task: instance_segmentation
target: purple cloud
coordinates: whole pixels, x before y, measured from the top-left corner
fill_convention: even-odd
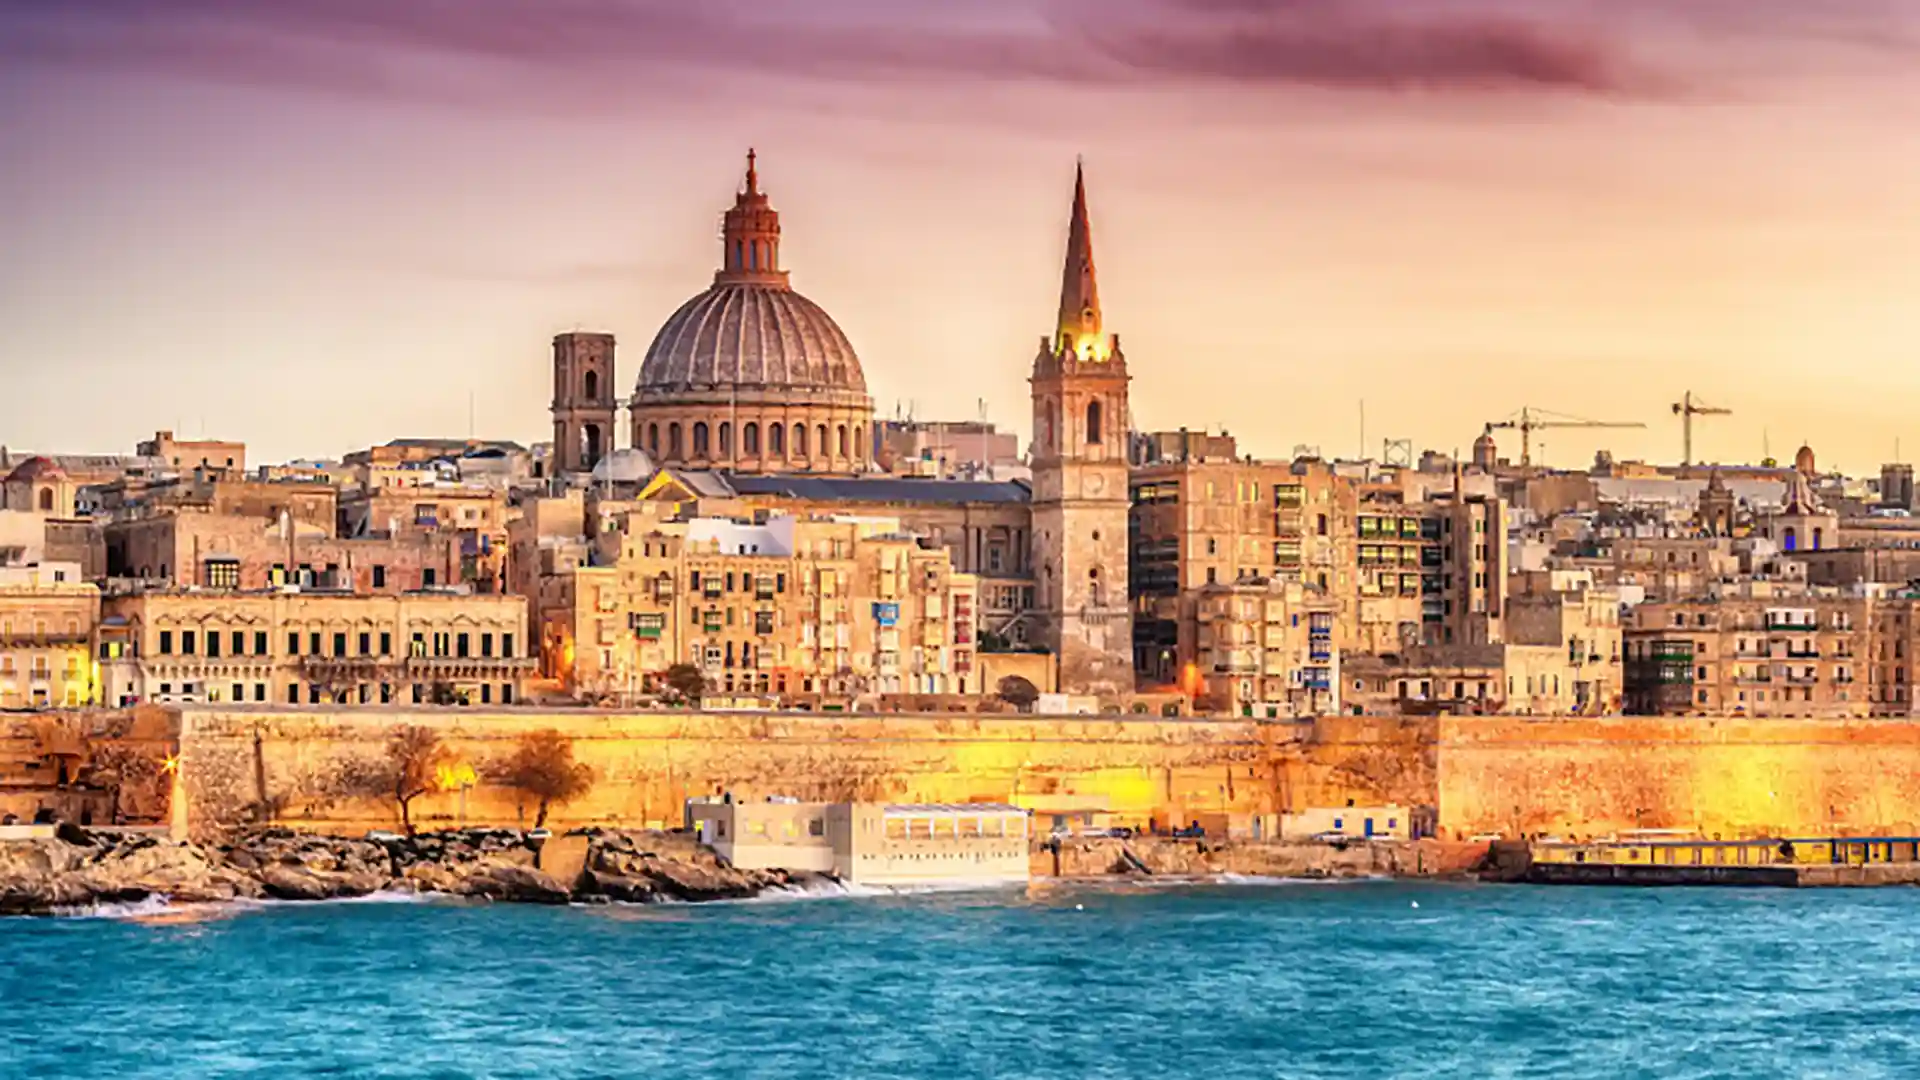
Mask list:
[[[62,0],[57,4],[0,0],[0,59],[74,67],[151,70],[170,74],[381,95],[500,101],[518,94],[628,88],[651,79],[708,75],[866,84],[1008,79],[1087,86],[1175,87],[1208,83],[1388,92],[1649,95],[1665,93],[1685,80],[1649,67],[1634,36],[1660,20],[1765,27],[1770,13],[1802,28],[1820,3],[1706,0],[1531,3],[1485,0],[973,0],[963,12],[937,0],[760,0],[249,0]],[[449,72],[447,62],[481,64],[484,77]],[[502,84],[530,68],[538,80]]]

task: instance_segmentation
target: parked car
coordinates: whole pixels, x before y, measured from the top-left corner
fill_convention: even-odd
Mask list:
[[[1310,839],[1315,842],[1324,843],[1343,843],[1357,838],[1337,829],[1314,834]]]
[[[1175,828],[1171,834],[1176,838],[1203,838],[1207,835],[1205,828],[1197,822],[1185,827]]]

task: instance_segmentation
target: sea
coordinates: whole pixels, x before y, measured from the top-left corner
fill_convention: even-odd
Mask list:
[[[0,1077],[737,1078],[1121,1078],[1524,1077],[1583,1078],[1920,1077],[1920,891],[1631,889],[1233,880],[1223,882],[908,894],[799,894],[726,904],[548,908],[389,897],[338,903],[94,909],[56,918],[0,920]]]

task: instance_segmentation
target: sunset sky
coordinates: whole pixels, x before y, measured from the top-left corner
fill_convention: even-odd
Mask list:
[[[1581,466],[1604,443],[1619,456],[1677,460],[1681,433],[1666,407],[1687,390],[1737,413],[1699,425],[1700,457],[1734,462],[1812,442],[1824,463],[1863,472],[1920,443],[1920,4],[1905,0],[132,0],[0,0],[0,442],[18,450],[125,451],[158,428],[248,440],[258,461],[337,454],[397,436],[467,435],[470,395],[480,436],[547,439],[550,335],[578,327],[619,335],[621,382],[630,386],[655,329],[718,265],[717,227],[751,144],[786,231],[782,252],[797,288],[832,312],[858,349],[879,411],[995,420],[1027,430],[1027,368],[1055,307],[1075,156],[1085,157],[1106,320],[1127,349],[1138,428],[1229,427],[1254,454],[1359,454],[1361,399],[1370,455],[1387,435],[1463,452],[1484,423],[1526,404],[1601,419],[1646,421],[1647,431],[1547,433],[1546,459]]]

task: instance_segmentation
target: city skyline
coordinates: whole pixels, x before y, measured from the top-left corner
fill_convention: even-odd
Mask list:
[[[399,436],[466,434],[488,437],[543,438],[550,335],[574,328],[614,332],[624,394],[656,329],[714,270],[713,224],[736,190],[741,153],[757,145],[798,288],[835,313],[860,353],[880,414],[911,400],[921,418],[971,419],[980,397],[1000,425],[1023,432],[1031,343],[1049,327],[1072,159],[1086,155],[1109,327],[1128,343],[1138,427],[1225,426],[1263,457],[1312,444],[1331,456],[1378,455],[1382,436],[1464,454],[1482,424],[1529,405],[1600,419],[1645,421],[1647,430],[1536,439],[1536,458],[1577,468],[1603,443],[1620,457],[1677,461],[1681,428],[1666,408],[1688,390],[1736,412],[1698,426],[1698,458],[1746,462],[1811,441],[1823,463],[1865,474],[1913,440],[1896,402],[1913,388],[1903,287],[1920,267],[1920,224],[1902,202],[1920,163],[1905,72],[1917,20],[1893,4],[1561,3],[1553,20],[1507,3],[1317,5],[1296,0],[1148,0],[1112,7],[996,0],[955,15],[931,4],[679,5],[580,0],[559,7],[486,0],[453,26],[422,4],[286,4],[269,13],[219,0],[191,0],[163,24],[115,0],[86,0],[46,14],[1,4],[0,187],[15,233],[0,281],[0,351],[11,387],[0,421],[16,449],[121,450],[160,427],[248,440],[265,460],[333,454]],[[74,412],[53,404],[96,384],[120,389]]]

